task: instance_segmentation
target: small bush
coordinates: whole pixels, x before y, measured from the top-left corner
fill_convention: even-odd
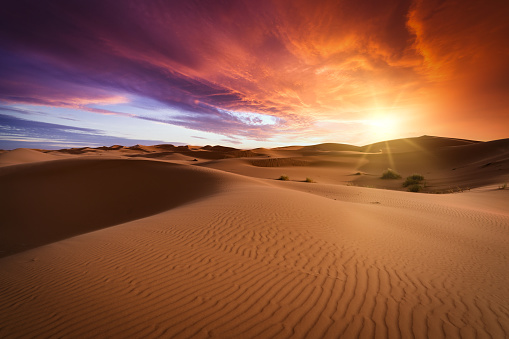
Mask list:
[[[422,186],[418,184],[414,184],[410,186],[409,185],[408,190],[411,192],[419,192],[423,190],[423,186]]]
[[[409,179],[413,180],[420,181],[424,180],[424,177],[422,175],[418,174],[414,174],[412,175],[408,177],[407,176],[407,180]]]
[[[385,179],[399,179],[402,177],[398,173],[393,170],[389,168],[388,167],[387,171],[383,172],[382,177],[380,178]]]
[[[285,175],[281,175],[279,179],[278,180],[287,181],[291,180],[289,178],[289,176]]]
[[[408,186],[420,184],[424,179],[423,175],[415,174],[406,178],[405,182],[403,183],[403,187],[408,187]]]
[[[504,190],[507,189],[507,183],[504,184],[500,186],[499,187],[500,190]]]
[[[307,177],[306,177],[305,182],[312,183],[316,182],[311,178]]]

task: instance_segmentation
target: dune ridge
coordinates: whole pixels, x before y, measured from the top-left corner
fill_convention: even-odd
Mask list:
[[[4,256],[80,233],[114,225],[158,213],[194,199],[201,199],[212,193],[220,184],[220,175],[195,167],[182,169],[183,165],[143,160],[89,158],[59,160],[48,162],[40,162],[0,168],[0,181],[3,193],[0,197],[2,216],[2,227],[0,231],[0,255]]]
[[[3,236],[5,249],[16,239],[26,241],[33,232],[41,242],[32,244],[31,249],[19,248],[0,258],[0,337],[15,337],[278,338],[503,338],[509,336],[509,245],[509,191],[490,184],[461,193],[437,195],[368,188],[341,184],[345,178],[370,178],[370,174],[353,172],[376,161],[358,152],[327,151],[307,158],[313,165],[293,166],[290,159],[301,159],[302,154],[287,150],[257,150],[261,158],[194,160],[180,157],[133,157],[117,148],[97,151],[94,155],[79,154],[59,160],[25,162],[0,168],[0,185],[9,192],[0,199],[1,222],[11,224],[11,232]],[[464,172],[497,174],[496,181],[506,178],[504,141],[498,141],[495,150],[470,155]],[[492,147],[483,143],[426,150],[449,167],[453,150],[465,147]],[[254,167],[251,161],[277,161],[286,151],[291,162],[281,167]],[[401,168],[413,166],[412,152],[398,158]],[[282,170],[289,172],[291,181],[275,180]],[[301,182],[311,172],[319,183]],[[422,164],[434,174],[440,164]],[[503,162],[483,167],[478,166],[486,160]],[[148,148],[146,154],[156,154],[162,151]]]
[[[5,152],[0,154],[0,167],[5,166],[15,165],[25,163],[55,160],[59,158],[55,155],[47,154],[43,153],[36,150],[21,148],[14,150]]]

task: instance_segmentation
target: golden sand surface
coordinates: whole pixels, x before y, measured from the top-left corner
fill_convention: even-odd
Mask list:
[[[470,144],[444,138],[415,142],[413,150],[401,142],[389,144],[395,151],[350,148],[334,145],[247,150],[216,147],[123,146],[53,151],[20,149],[0,154],[0,337],[128,338],[506,338],[509,334],[509,189],[499,189],[509,178],[509,140]],[[406,176],[420,172],[427,179],[423,193],[409,193],[401,186]],[[402,175],[402,180],[384,180],[379,177],[389,166]],[[289,181],[276,180],[286,174]],[[308,176],[316,183],[304,182]]]

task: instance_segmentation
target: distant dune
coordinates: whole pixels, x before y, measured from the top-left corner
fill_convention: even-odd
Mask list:
[[[484,142],[425,136],[395,140],[360,147],[341,144],[328,144],[248,150],[219,146],[138,145],[130,147],[120,145],[52,151],[21,149],[0,153],[0,338],[34,337],[109,338],[339,338],[505,338],[509,333],[509,190],[504,184],[509,182],[509,139]],[[424,176],[421,193],[410,193],[403,183],[412,173]],[[400,179],[380,179],[388,167],[401,175]],[[281,175],[289,176],[287,181],[277,180]]]
[[[428,150],[431,151],[437,150],[445,147],[471,145],[482,142],[462,139],[449,138],[430,136],[421,136],[421,137],[390,140],[367,145],[362,147],[361,150],[367,152],[381,150],[388,152],[407,152]]]
[[[0,166],[14,165],[18,164],[34,162],[53,160],[58,159],[56,156],[38,151],[30,149],[21,148],[10,151],[7,151],[3,153],[0,153]]]

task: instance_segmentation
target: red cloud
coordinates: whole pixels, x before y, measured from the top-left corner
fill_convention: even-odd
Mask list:
[[[445,126],[444,131],[459,132],[454,122],[459,116],[476,121],[480,111],[491,116],[494,122],[506,121],[508,101],[503,95],[508,89],[509,70],[506,44],[508,33],[507,14],[508,4],[494,5],[473,1],[353,1],[242,1],[226,2],[196,1],[169,2],[149,1],[92,1],[82,2],[56,1],[31,3],[20,0],[6,5],[0,16],[0,48],[5,52],[1,63],[7,65],[0,77],[0,101],[73,105],[90,110],[90,106],[79,101],[99,102],[113,98],[133,96],[155,100],[180,112],[178,116],[156,118],[165,122],[196,129],[255,138],[270,137],[271,133],[300,133],[310,135],[316,122],[324,119],[332,121],[357,121],[388,112],[410,115],[421,121],[437,121]],[[280,118],[277,128],[236,120],[230,112],[260,113]],[[430,123],[421,133],[431,133],[437,124]],[[322,128],[315,133],[332,133]]]

